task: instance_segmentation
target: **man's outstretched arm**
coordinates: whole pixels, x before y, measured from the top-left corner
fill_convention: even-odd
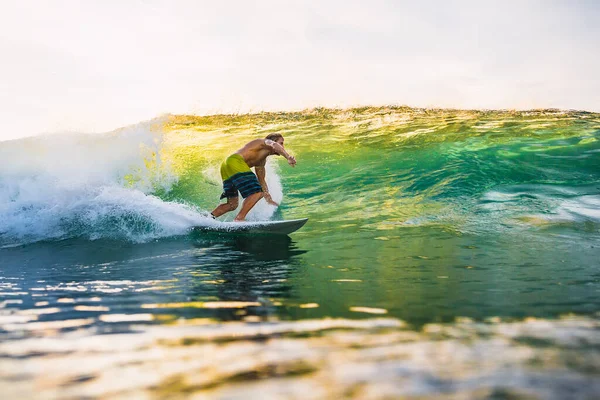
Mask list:
[[[288,153],[287,152],[280,144],[274,141],[269,139],[265,139],[265,144],[273,149],[273,151],[277,154],[285,157],[288,162],[290,166],[294,167],[296,163],[296,159]]]

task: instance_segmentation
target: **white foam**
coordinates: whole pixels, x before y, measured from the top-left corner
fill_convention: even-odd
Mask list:
[[[151,194],[158,189],[169,189],[177,179],[160,156],[163,135],[149,123],[104,135],[93,135],[68,133],[42,136],[20,140],[0,143],[0,242],[7,244],[83,235],[90,238],[111,237],[142,241],[152,238],[186,233],[191,226],[200,224],[207,220],[207,213],[184,204],[165,202]]]
[[[582,196],[564,202],[560,208],[577,217],[600,222],[600,196],[590,195]]]
[[[279,176],[276,172],[277,165],[269,159],[266,165],[266,175],[265,179],[271,196],[276,203],[280,204],[283,199],[283,191]],[[269,220],[276,211],[277,207],[269,204],[263,200],[256,204],[256,206],[248,213],[247,220],[254,221],[260,221]]]

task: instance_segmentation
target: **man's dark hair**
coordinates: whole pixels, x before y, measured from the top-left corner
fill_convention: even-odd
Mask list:
[[[281,138],[283,138],[283,136],[281,134],[277,133],[272,133],[274,134],[270,134],[264,139],[270,139],[268,140],[276,141]]]

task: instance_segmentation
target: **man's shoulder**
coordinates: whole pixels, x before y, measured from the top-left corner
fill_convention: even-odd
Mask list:
[[[248,143],[248,145],[253,146],[264,146],[266,140],[264,139],[254,139]]]

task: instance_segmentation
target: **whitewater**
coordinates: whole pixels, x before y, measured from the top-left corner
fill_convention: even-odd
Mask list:
[[[82,236],[90,239],[111,238],[140,242],[152,239],[186,234],[191,227],[211,224],[208,213],[183,199],[175,202],[162,201],[155,193],[169,191],[178,178],[171,170],[168,161],[161,159],[165,136],[157,126],[160,121],[151,121],[104,135],[74,133],[56,134],[4,142],[0,146],[0,156],[4,161],[0,179],[0,245],[11,246],[43,240],[56,240]],[[250,216],[256,219],[271,216],[265,210],[261,214],[256,211]]]

